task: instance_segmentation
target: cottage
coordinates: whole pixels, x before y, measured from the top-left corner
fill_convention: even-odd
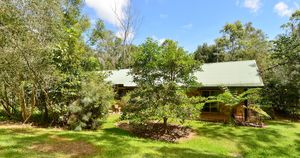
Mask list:
[[[210,63],[202,65],[202,71],[198,71],[194,73],[195,77],[196,77],[198,82],[203,85],[188,95],[200,95],[206,97],[218,94],[222,92],[221,87],[227,87],[230,89],[235,89],[241,92],[245,91],[249,88],[255,88],[264,86],[262,79],[259,73],[257,65],[255,60],[250,60],[246,61],[236,61],[230,62]],[[125,95],[127,91],[133,90],[137,85],[133,81],[133,77],[129,73],[130,69],[122,69],[120,70],[115,70],[111,71],[111,75],[106,79],[109,81],[116,87],[117,93],[119,97]],[[201,119],[205,120],[220,121],[226,121],[227,118],[224,113],[224,109],[225,107],[220,104],[216,103],[209,103],[204,106],[201,115]],[[242,120],[250,116],[251,116],[251,112],[244,109],[241,104],[241,106],[235,109],[235,118]],[[247,105],[247,102],[243,103]]]

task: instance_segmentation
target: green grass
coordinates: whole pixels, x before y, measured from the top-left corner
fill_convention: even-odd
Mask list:
[[[234,127],[216,123],[198,122],[194,121],[187,124],[197,131],[197,136],[192,139],[177,143],[170,143],[155,141],[147,139],[138,138],[122,130],[115,127],[118,116],[114,115],[109,117],[108,121],[103,126],[103,128],[97,131],[86,131],[78,132],[53,129],[33,128],[0,127],[0,157],[7,157],[11,158],[16,157],[71,157],[70,153],[64,153],[59,151],[55,152],[43,152],[30,148],[35,144],[50,144],[54,145],[57,143],[53,137],[65,138],[69,141],[78,142],[85,142],[95,147],[97,151],[84,157],[99,157],[108,158],[123,157],[127,158],[144,157],[148,158],[155,157],[169,157],[173,158],[180,157],[188,158],[215,157],[217,158],[228,157],[300,157],[300,123],[294,123],[286,121],[271,121],[267,122],[268,126],[264,128],[238,127]]]

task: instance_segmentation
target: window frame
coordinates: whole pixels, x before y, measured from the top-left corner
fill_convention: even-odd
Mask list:
[[[203,106],[207,106],[208,104],[208,111],[204,111],[204,107],[203,107],[202,112],[213,113],[219,113],[220,111],[220,103],[216,102],[217,103],[205,103],[205,105]],[[221,93],[221,91],[216,89],[210,89],[208,90],[201,90],[201,96],[204,97],[203,94],[204,91],[207,91],[208,92],[208,96],[215,96]],[[217,109],[216,111],[212,111],[212,104],[215,104]],[[211,95],[214,93],[212,92],[217,92],[217,94]]]

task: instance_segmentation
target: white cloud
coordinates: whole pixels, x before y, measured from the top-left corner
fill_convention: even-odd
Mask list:
[[[161,45],[166,39],[167,38],[159,38],[154,35],[153,34],[152,38],[157,41],[159,41],[157,42]]]
[[[116,35],[116,36],[120,38],[124,38],[124,33],[121,28],[121,22],[126,16],[126,9],[130,4],[130,0],[85,0],[86,5],[96,11],[97,16],[103,20],[111,24],[117,28]],[[129,32],[127,36],[127,40],[132,40],[134,36],[134,34],[133,30]]]
[[[261,5],[262,5],[260,0],[245,0],[243,4],[244,7],[249,9],[254,12],[256,12],[260,9]]]
[[[118,19],[118,18],[122,19],[124,18],[126,14],[124,9],[129,5],[130,1],[131,0],[85,0],[86,5],[96,11],[98,17],[99,17],[103,20],[112,24],[115,26],[119,27],[120,26],[120,22]]]
[[[189,23],[190,24],[186,24],[181,27],[184,29],[191,29],[193,26],[193,24]]]
[[[164,19],[168,17],[168,15],[166,14],[160,14],[160,16],[159,14],[160,18]]]
[[[287,17],[291,16],[292,12],[293,14],[294,9],[289,7],[287,4],[281,1],[282,2],[278,2],[274,7],[275,12],[280,16],[282,17],[286,16]]]
[[[160,45],[166,40],[166,38],[162,38],[158,40]]]

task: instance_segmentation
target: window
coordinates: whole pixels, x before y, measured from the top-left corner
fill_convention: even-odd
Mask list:
[[[203,107],[202,111],[205,112],[210,112],[210,108],[209,103],[206,103]]]
[[[219,103],[210,103],[210,112],[219,112]]]
[[[203,108],[202,111],[205,112],[219,112],[219,103],[206,103]],[[215,96],[219,94],[221,92],[217,90],[203,90],[201,94],[202,94],[203,97]]]

